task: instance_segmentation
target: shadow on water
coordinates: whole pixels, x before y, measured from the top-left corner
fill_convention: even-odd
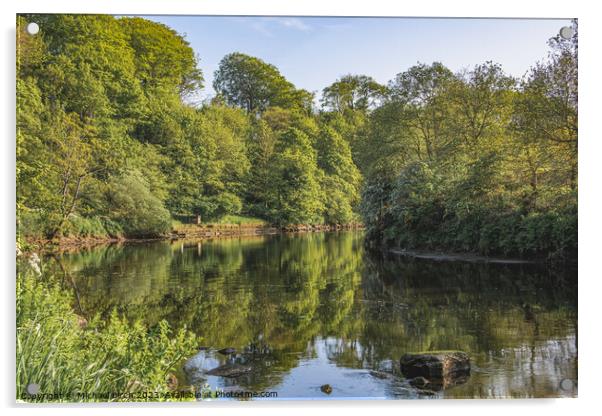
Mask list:
[[[394,256],[376,257],[364,252],[362,232],[325,233],[247,237],[208,241],[167,242],[103,247],[56,257],[52,263],[61,268],[74,292],[74,303],[83,315],[107,314],[114,308],[131,319],[142,319],[150,326],[166,318],[175,328],[185,325],[198,335],[200,345],[209,347],[190,359],[184,367],[190,383],[253,391],[278,391],[278,397],[370,397],[402,398],[425,397],[555,397],[576,395],[577,363],[577,270],[554,270],[531,264],[514,265],[461,263],[401,258]],[[399,359],[404,353],[450,349],[466,351],[472,359],[471,377],[459,384],[435,391],[424,391],[413,386],[399,374]],[[234,377],[206,374],[209,370],[225,365]],[[226,346],[236,348],[236,353],[225,357],[215,351]],[[325,393],[319,388],[328,383],[333,392]],[[263,352],[250,354],[257,347]]]

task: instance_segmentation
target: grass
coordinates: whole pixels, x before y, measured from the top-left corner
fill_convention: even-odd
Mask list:
[[[226,215],[221,218],[217,220],[205,221],[200,225],[209,225],[213,224],[226,225],[255,225],[259,226],[268,225],[269,223],[263,219],[252,217],[237,215]],[[176,219],[172,219],[172,228],[177,230],[194,224],[190,223],[186,223]]]
[[[267,223],[265,220],[257,218],[237,215],[227,215],[216,221],[212,223],[219,224],[236,224],[240,225],[244,224],[249,225],[266,225]]]

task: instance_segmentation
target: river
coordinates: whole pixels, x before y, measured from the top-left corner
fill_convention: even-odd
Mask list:
[[[166,318],[174,327],[186,326],[199,336],[201,350],[181,366],[181,383],[233,391],[276,392],[278,399],[345,398],[449,398],[576,397],[577,391],[577,270],[554,269],[532,264],[478,264],[371,255],[364,250],[362,231],[336,232],[262,236],[194,241],[155,242],[105,246],[62,255],[60,261],[73,282],[75,308],[85,316],[108,314],[114,308],[131,319],[141,319],[151,326]],[[461,349],[469,354],[472,366],[470,376],[454,385],[429,389],[413,387],[399,372],[399,358],[406,352]],[[207,375],[205,371],[229,363],[244,361],[253,353],[252,370],[236,378]],[[234,347],[240,354],[227,357],[216,352],[223,347]],[[333,389],[328,393],[321,390],[326,383]]]

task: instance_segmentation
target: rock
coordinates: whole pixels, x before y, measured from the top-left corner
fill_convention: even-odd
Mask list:
[[[430,383],[431,385],[430,381],[423,377],[419,376],[410,380],[410,384],[415,387],[423,389],[429,385]]]
[[[211,370],[206,373],[208,375],[224,377],[234,378],[248,373],[252,371],[252,367],[247,365],[235,364],[229,363],[215,368]]]
[[[198,351],[204,351],[208,350],[208,347],[206,346],[199,346],[198,349]]]
[[[236,351],[236,349],[232,347],[229,347],[218,350],[217,352],[223,355],[230,355],[235,353]]]
[[[401,371],[405,377],[410,378],[423,377],[431,382],[434,380],[452,379],[456,377],[465,376],[470,373],[470,360],[468,354],[460,351],[435,351],[433,352],[410,354],[406,354],[400,358]]]
[[[369,374],[373,377],[380,379],[390,379],[394,378],[394,375],[386,372],[380,371],[369,371]]]
[[[320,389],[321,391],[326,394],[331,394],[332,390],[332,388],[329,384],[325,384],[320,387]]]

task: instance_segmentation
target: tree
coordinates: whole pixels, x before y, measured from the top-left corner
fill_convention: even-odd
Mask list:
[[[30,17],[44,28],[43,34],[47,49],[47,70],[39,73],[40,86],[54,106],[64,105],[66,111],[78,113],[80,117],[100,122],[99,118],[108,121],[130,121],[138,115],[141,108],[142,90],[135,76],[135,54],[116,18],[106,15],[60,15],[34,15]]]
[[[452,99],[457,106],[454,121],[455,134],[462,138],[467,150],[475,156],[479,149],[487,148],[494,149],[499,144],[505,133],[505,129],[510,119],[512,94],[516,84],[515,80],[504,73],[500,65],[490,62],[475,66],[473,70],[464,72],[458,75],[458,81],[454,82],[451,93]]]
[[[276,135],[269,126],[265,120],[259,119],[254,124],[247,143],[248,157],[250,164],[250,168],[246,182],[246,199],[250,212],[261,217],[265,217],[269,215],[270,208],[269,203],[270,196],[269,195],[273,176],[272,165],[272,161],[274,156],[276,141]]]
[[[327,223],[336,224],[348,224],[354,222],[354,214],[355,208],[359,201],[359,191],[361,183],[361,175],[352,159],[350,146],[334,129],[324,126],[319,136],[316,145],[318,157],[318,166],[323,172],[321,180],[321,185],[325,208],[324,218]]]
[[[387,88],[376,82],[373,78],[363,75],[353,75],[349,74],[342,77],[334,83],[323,89],[322,98],[322,107],[331,111],[336,111],[342,113],[346,110],[359,110],[365,112],[377,106],[387,94]]]
[[[276,145],[276,150],[273,160],[273,180],[270,192],[270,198],[268,203],[270,208],[270,218],[280,225],[315,223],[321,222],[321,215],[323,208],[321,201],[316,156],[309,139],[304,133],[295,128],[291,128],[281,136]]]
[[[306,91],[295,89],[294,85],[285,79],[275,66],[266,63],[260,59],[236,52],[225,56],[221,61],[215,75],[213,86],[216,91],[224,97],[227,103],[245,109],[248,113],[262,112],[271,106],[278,106],[284,108],[294,108],[307,110],[313,98],[311,94]]]
[[[573,191],[577,186],[578,110],[578,31],[577,22],[573,21],[573,37],[567,41],[558,35],[549,42],[551,50],[547,61],[534,66],[521,85],[521,94],[517,97],[513,120],[514,129],[526,146],[535,143],[550,150],[549,155],[557,156],[552,168],[559,176],[555,185],[568,184]],[[542,147],[537,153],[544,152]]]
[[[396,76],[389,86],[392,101],[401,103],[403,114],[401,118],[405,120],[413,140],[417,158],[421,160],[436,160],[449,150],[453,136],[450,132],[446,122],[450,120],[450,104],[448,94],[449,89],[455,78],[452,72],[439,62],[435,62],[431,65],[419,64]]]
[[[118,21],[127,37],[128,42],[134,52],[136,71],[136,76],[147,93],[156,93],[161,90],[178,93],[182,99],[202,88],[203,78],[201,71],[197,67],[197,60],[188,42],[179,34],[165,25],[136,17],[134,18],[122,18]]]

